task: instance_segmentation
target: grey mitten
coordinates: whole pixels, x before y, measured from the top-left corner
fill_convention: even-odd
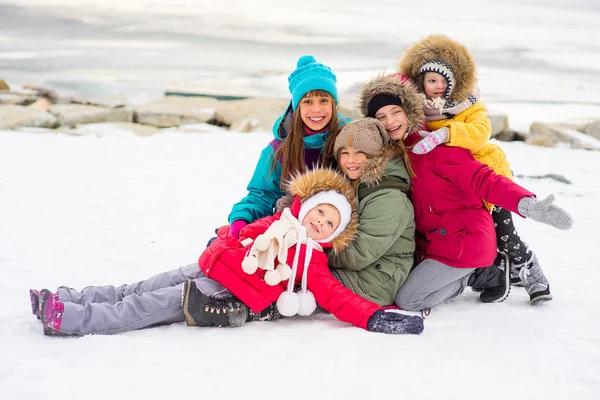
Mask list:
[[[525,197],[520,200],[518,204],[518,210],[521,215],[539,222],[541,222],[562,230],[566,230],[571,228],[573,224],[573,219],[566,211],[559,207],[552,204],[555,199],[554,195],[549,195],[546,199],[539,201],[533,197]]]

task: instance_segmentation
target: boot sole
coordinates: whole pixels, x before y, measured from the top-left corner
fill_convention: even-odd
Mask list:
[[[48,290],[44,288],[40,293],[41,302],[41,306],[40,319],[42,323],[43,327],[43,331],[44,335],[48,336],[52,336],[56,333],[55,332],[48,324],[45,317],[45,313],[44,311],[46,302],[51,295],[52,297],[52,293]]]
[[[189,294],[191,285],[189,280],[188,280],[184,283],[183,294],[183,300],[182,304],[183,306],[183,310],[186,320],[186,325],[189,326],[197,326],[197,324],[193,318],[189,313],[188,309],[189,301]]]
[[[39,309],[40,304],[40,300],[39,295],[35,293],[36,292],[32,289],[29,290],[31,306],[32,310],[32,314],[36,316],[39,321],[41,319]]]
[[[540,291],[531,295],[530,296],[530,303],[534,306],[542,304],[553,299],[552,295],[550,292],[549,284],[548,286],[544,291]]]

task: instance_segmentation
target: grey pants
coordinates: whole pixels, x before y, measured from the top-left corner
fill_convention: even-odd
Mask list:
[[[70,335],[103,334],[114,334],[139,329],[158,324],[165,324],[184,321],[185,317],[182,306],[182,291],[183,283],[188,279],[194,280],[200,290],[209,295],[223,296],[231,293],[217,282],[203,274],[197,263],[159,274],[148,279],[131,284],[117,287],[111,286],[89,286],[80,291],[66,287],[59,287],[57,291],[60,301],[64,303],[64,310],[60,332]]]
[[[426,259],[417,266],[409,274],[407,279],[399,290],[395,298],[395,304],[402,309],[410,311],[418,311],[430,308],[446,300],[456,296],[463,292],[467,284],[469,276],[475,269],[463,268],[455,268],[431,259]]]

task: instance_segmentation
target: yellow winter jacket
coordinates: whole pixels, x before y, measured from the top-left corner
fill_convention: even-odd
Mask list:
[[[500,147],[494,144],[487,143],[491,136],[491,123],[489,119],[484,104],[480,101],[478,101],[461,113],[450,119],[446,119],[426,122],[428,127],[432,131],[445,127],[449,132],[449,138],[446,145],[451,146],[461,147],[471,151],[475,159],[487,165],[498,174],[513,179],[511,169],[504,152]],[[492,206],[486,203],[489,210]]]

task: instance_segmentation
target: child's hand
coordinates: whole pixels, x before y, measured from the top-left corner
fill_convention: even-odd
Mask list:
[[[389,309],[379,309],[369,319],[367,327],[369,331],[390,334],[419,334],[424,330],[423,319],[418,316],[412,316],[403,314],[395,310]]]
[[[429,152],[439,145],[447,142],[449,136],[447,128],[441,128],[431,132],[420,130],[419,129],[418,134],[425,138],[418,142],[413,149],[413,153],[418,154],[425,154]]]
[[[241,229],[247,225],[247,222],[244,220],[236,220],[231,224],[229,232],[230,235],[236,238],[239,238],[239,236]]]
[[[573,224],[573,219],[566,211],[559,207],[552,204],[555,199],[554,195],[549,195],[546,199],[539,201],[533,197],[525,197],[520,200],[518,204],[518,209],[519,213],[526,217],[530,218],[536,221],[550,225],[558,229],[565,230],[570,229]]]

